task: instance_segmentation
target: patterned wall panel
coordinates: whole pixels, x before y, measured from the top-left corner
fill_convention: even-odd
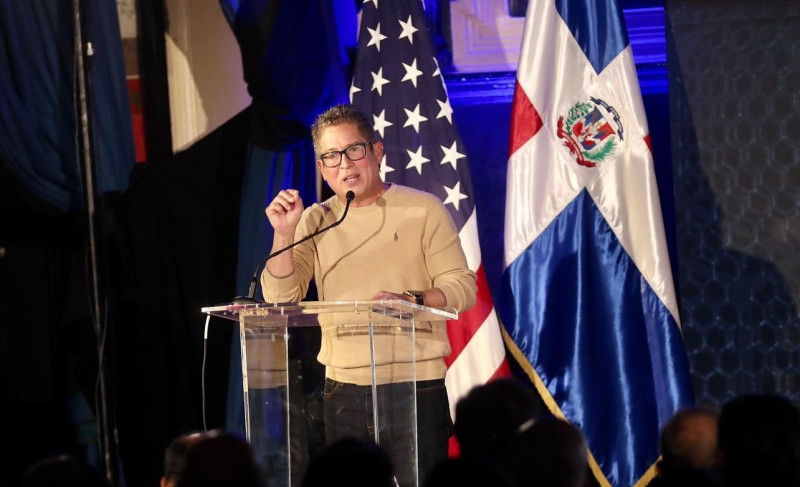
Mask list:
[[[667,0],[671,128],[679,260],[679,286],[682,320],[697,402],[716,406],[736,395],[751,392],[778,392],[800,403],[800,323],[797,316],[800,299],[800,99],[800,5],[797,1],[777,0],[771,2],[694,0]]]

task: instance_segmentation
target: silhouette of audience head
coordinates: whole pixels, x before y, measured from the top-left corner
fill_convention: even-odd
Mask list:
[[[667,422],[662,430],[661,439],[662,469],[686,467],[701,469],[714,468],[717,463],[718,412],[708,408],[692,406],[680,410]]]
[[[21,487],[60,487],[64,486],[77,487],[104,487],[108,485],[105,478],[80,459],[73,456],[65,455],[44,460],[32,466],[24,475],[21,481]]]
[[[538,420],[512,438],[506,451],[505,465],[513,484],[518,487],[534,486],[539,487],[582,487],[590,485],[590,475],[587,457],[587,448],[581,432],[568,422],[549,416]]]
[[[718,440],[722,482],[726,486],[741,486],[768,485],[772,487],[800,485],[800,417],[797,410],[788,399],[777,395],[745,395],[733,399],[724,405],[719,418],[719,436]]]
[[[537,418],[541,413],[541,408],[535,394],[527,387],[513,378],[502,378],[475,387],[456,404],[454,431],[460,447],[462,456],[483,458],[498,462],[503,459],[507,443],[522,425]]]
[[[164,462],[164,474],[161,480],[161,487],[175,487],[185,468],[189,448],[208,436],[202,432],[198,432],[180,436],[174,439],[167,447],[165,451]]]
[[[257,487],[259,483],[258,469],[254,459],[253,453],[248,443],[238,436],[220,431],[214,431],[196,438],[191,436],[180,442],[175,448],[175,456],[168,461],[175,460],[176,471],[175,487]]]
[[[395,482],[393,465],[389,456],[383,449],[368,440],[355,437],[344,437],[324,447],[311,461],[302,482],[301,487],[341,486],[356,487],[395,487]]]
[[[504,471],[495,463],[490,463],[482,459],[474,457],[470,458],[460,457],[446,460],[438,463],[431,471],[423,485],[429,487],[511,487],[511,483]]]
[[[716,476],[717,456],[718,413],[712,409],[692,406],[679,410],[663,427],[661,435],[661,459],[658,464],[658,475],[649,485],[653,487],[679,486],[688,487],[718,485]]]

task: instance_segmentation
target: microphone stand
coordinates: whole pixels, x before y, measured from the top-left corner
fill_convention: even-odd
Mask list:
[[[94,158],[94,134],[92,129],[93,75],[92,66],[94,53],[90,28],[92,11],[90,0],[72,0],[74,63],[74,99],[76,114],[77,157],[80,164],[86,209],[87,235],[87,265],[89,276],[89,302],[97,349],[97,372],[95,404],[98,450],[106,480],[111,487],[118,485],[118,449],[114,399],[105,343],[108,332],[107,314],[106,279],[104,271],[105,251],[97,205],[97,171]]]
[[[341,224],[347,215],[349,207],[355,196],[353,191],[346,192],[346,204],[345,209],[340,219],[326,227],[316,231],[289,245],[270,254],[257,266],[251,279],[247,296],[236,296],[231,304],[237,305],[252,304],[258,302],[255,298],[255,294],[259,276],[270,259],[312,238],[317,236],[326,231]]]

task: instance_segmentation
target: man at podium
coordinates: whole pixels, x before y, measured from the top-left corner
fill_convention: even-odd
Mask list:
[[[264,210],[274,231],[273,253],[334,223],[348,210],[346,217],[339,225],[268,260],[260,281],[267,302],[294,302],[302,300],[313,277],[320,301],[363,300],[403,300],[434,308],[450,307],[461,313],[474,305],[476,297],[476,276],[468,267],[455,226],[441,201],[433,195],[407,187],[383,182],[379,173],[384,149],[365,116],[350,105],[336,105],[320,115],[311,127],[319,172],[336,195],[321,203],[305,208],[297,190],[282,190]],[[371,389],[370,347],[353,346],[337,326],[323,325],[319,359],[326,369],[324,406],[326,438],[329,442],[346,435],[372,437]],[[446,368],[443,358],[451,352],[444,322],[432,322],[427,333],[417,333],[413,346],[416,359],[417,451],[420,481],[437,462],[447,457],[448,441],[452,426],[444,380]],[[376,381],[383,389],[383,396],[399,401],[408,400],[408,384],[414,377],[414,368],[401,357],[395,357],[393,361],[380,363],[376,368]],[[392,456],[402,486],[404,472],[411,468],[396,460],[404,456],[391,450],[407,448],[401,437],[410,431],[384,431],[380,424],[382,445]]]

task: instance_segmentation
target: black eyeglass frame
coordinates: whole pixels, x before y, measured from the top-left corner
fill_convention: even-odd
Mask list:
[[[363,159],[367,153],[367,145],[372,149],[373,143],[369,142],[358,142],[350,145],[342,150],[334,150],[326,152],[320,155],[319,159],[325,168],[335,168],[341,165],[343,157],[347,156],[350,161],[353,162]],[[361,147],[364,151],[363,155],[357,158],[352,158],[346,153],[355,147]],[[325,160],[325,157],[334,154],[339,154],[339,161],[334,165],[328,165]]]

